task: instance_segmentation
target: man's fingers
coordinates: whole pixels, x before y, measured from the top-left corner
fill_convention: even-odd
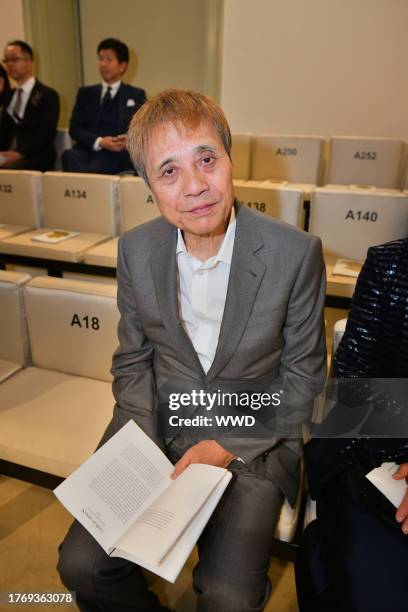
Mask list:
[[[403,500],[397,510],[396,515],[396,520],[400,523],[402,523],[401,528],[404,533],[408,533],[408,488],[405,494]]]
[[[393,474],[393,478],[399,480],[403,479],[408,477],[408,463],[404,463],[399,466],[397,471]]]
[[[190,456],[187,453],[175,464],[173,473],[171,475],[171,479],[176,479],[188,466],[191,462]]]

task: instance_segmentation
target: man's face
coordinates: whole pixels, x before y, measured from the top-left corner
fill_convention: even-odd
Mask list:
[[[106,83],[111,84],[120,80],[127,67],[127,62],[119,62],[119,61],[114,50],[110,49],[102,49],[98,55],[98,66],[101,77]]]
[[[16,45],[10,45],[5,48],[4,57],[8,75],[18,83],[22,83],[32,76],[33,68],[33,63],[29,55],[23,52],[20,46]]]
[[[207,123],[201,123],[196,129],[190,129],[180,125],[176,127],[168,121],[154,128],[150,136],[146,152],[146,171],[155,200],[163,216],[173,225],[191,234],[216,236],[224,233],[227,226],[233,201],[232,164],[224,147],[213,127]]]

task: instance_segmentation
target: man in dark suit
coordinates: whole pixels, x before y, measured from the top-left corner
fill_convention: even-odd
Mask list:
[[[59,114],[59,100],[57,92],[45,85],[33,77],[33,52],[30,46],[24,41],[16,40],[9,43],[5,48],[4,61],[9,75],[16,83],[17,87],[10,91],[0,123],[0,168],[7,169],[27,169],[45,171],[54,169],[55,159],[55,149],[54,144]]]
[[[111,38],[102,41],[98,46],[98,65],[102,80],[102,84],[79,88],[70,123],[70,134],[76,144],[73,148],[64,152],[62,158],[63,170],[69,172],[84,172],[110,174],[116,174],[133,168],[126,146],[126,133],[132,116],[145,101],[145,90],[122,83],[121,79],[127,68],[129,60],[129,52],[127,46],[119,40]]]
[[[147,101],[132,120],[129,132],[129,146],[135,166],[148,184],[163,217],[128,231],[120,240],[118,262],[119,347],[113,357],[113,389],[117,404],[105,440],[132,418],[175,462],[174,479],[192,462],[228,467],[234,476],[198,542],[199,562],[193,577],[199,612],[262,612],[271,592],[268,570],[271,544],[284,495],[293,503],[299,487],[300,440],[289,439],[285,419],[293,425],[324,383],[326,358],[323,313],[325,294],[324,269],[320,239],[234,203],[230,130],[221,109],[209,98],[192,92],[168,90]],[[80,610],[108,610],[157,612],[165,610],[149,590],[139,567],[123,559],[108,557],[82,526],[75,522],[61,548],[59,571],[65,585],[76,592]],[[238,397],[231,414],[242,412],[248,389],[252,399],[265,391],[267,407],[260,412],[270,422],[264,430],[225,432],[215,426],[210,429],[169,428],[169,399],[175,394],[192,395],[199,391]],[[191,402],[182,416],[211,413]],[[276,411],[271,403],[273,389],[282,396],[282,405]],[[218,399],[216,408],[224,415],[227,407]]]

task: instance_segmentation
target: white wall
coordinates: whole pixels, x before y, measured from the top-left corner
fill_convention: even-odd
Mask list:
[[[1,57],[3,57],[3,50],[8,41],[15,39],[25,39],[22,5],[22,0],[0,0],[0,13],[1,17],[0,22],[0,49]]]
[[[221,95],[221,103],[234,131],[293,133],[313,133],[328,136],[333,134],[385,136],[408,138],[408,0],[224,0],[224,20]]]

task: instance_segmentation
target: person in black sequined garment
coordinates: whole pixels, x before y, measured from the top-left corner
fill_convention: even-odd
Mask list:
[[[393,461],[400,464],[394,479],[408,479],[408,438],[398,437],[394,437],[314,438],[306,445],[305,453],[309,487],[312,498],[317,500],[317,519],[306,527],[296,565],[296,579],[300,612],[388,612],[408,609],[408,492],[397,510],[366,480],[365,474],[385,461]],[[334,358],[334,375],[348,390],[349,395],[363,394],[380,379],[390,378],[398,379],[389,384],[390,394],[384,393],[364,426],[370,432],[369,421],[380,416],[384,423],[394,423],[394,429],[406,436],[408,412],[404,399],[408,376],[408,238],[368,249],[367,258],[358,279],[344,335]],[[398,411],[399,420],[393,418],[393,411]],[[380,431],[387,435],[385,426]]]

